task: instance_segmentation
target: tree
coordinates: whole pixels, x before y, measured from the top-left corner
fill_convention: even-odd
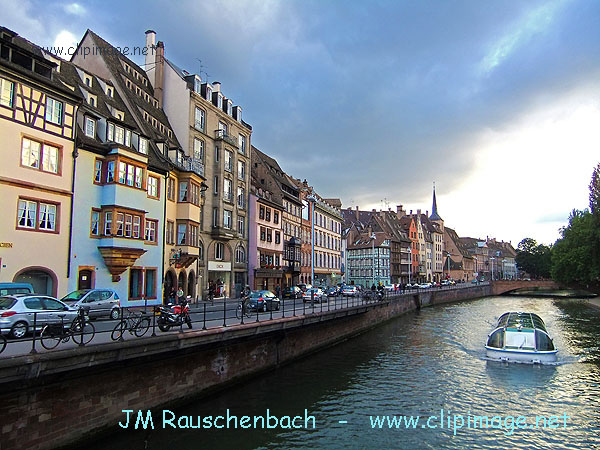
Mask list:
[[[597,286],[600,279],[600,258],[597,250],[600,239],[600,231],[598,227],[596,218],[587,209],[583,211],[573,210],[569,218],[569,224],[561,229],[562,238],[557,241],[553,248],[552,263],[552,279],[573,286]]]
[[[599,219],[600,219],[600,163],[593,169],[592,179],[589,186],[590,193],[589,198],[591,213]]]
[[[551,258],[552,248],[542,244],[538,244],[533,238],[524,238],[519,244],[517,248],[516,262],[520,270],[522,270],[528,273],[534,278],[542,277],[546,278],[550,277],[552,263]]]

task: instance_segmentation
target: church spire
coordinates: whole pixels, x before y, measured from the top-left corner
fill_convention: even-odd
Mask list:
[[[437,206],[435,190],[435,183],[434,181],[433,190],[433,198],[432,213],[429,218],[430,220],[435,221],[442,221],[441,217],[439,215],[437,210]]]

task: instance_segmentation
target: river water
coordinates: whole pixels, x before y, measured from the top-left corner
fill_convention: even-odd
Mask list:
[[[177,416],[204,416],[231,415],[266,416],[266,411],[277,417],[309,414],[314,417],[315,429],[309,421],[309,429],[211,429],[163,430],[159,412],[154,414],[155,430],[120,429],[85,444],[85,449],[178,449],[377,449],[524,448],[581,449],[600,448],[600,312],[577,300],[555,300],[547,298],[489,297],[478,300],[428,308],[402,316],[355,338],[213,396],[171,408]],[[504,363],[485,360],[484,342],[499,316],[506,311],[533,311],[543,318],[559,352],[558,364],[549,366]],[[386,415],[401,420],[400,416],[413,416],[413,422],[402,422],[398,428],[388,426]],[[381,428],[373,424],[375,419],[386,420]],[[473,416],[488,417],[488,428],[484,428],[484,420]],[[413,427],[417,415],[420,421]]]

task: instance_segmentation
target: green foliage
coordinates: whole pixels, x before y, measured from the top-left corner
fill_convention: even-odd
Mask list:
[[[552,263],[552,279],[570,285],[597,285],[600,280],[600,228],[596,217],[589,210],[579,211],[574,209],[569,218],[569,224],[561,230],[562,238],[557,241],[553,248]]]
[[[590,203],[590,208],[593,215],[600,219],[600,162],[594,169],[589,187],[590,193],[589,199]]]
[[[546,278],[550,277],[552,262],[552,248],[542,244],[538,244],[533,238],[524,238],[519,244],[517,248],[516,262],[520,270],[524,271],[531,275],[532,277],[537,278],[541,277]]]

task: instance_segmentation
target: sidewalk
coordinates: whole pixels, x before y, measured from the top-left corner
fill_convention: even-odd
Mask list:
[[[596,296],[598,297],[590,298],[586,299],[585,301],[591,306],[595,308],[600,309],[600,296]]]

